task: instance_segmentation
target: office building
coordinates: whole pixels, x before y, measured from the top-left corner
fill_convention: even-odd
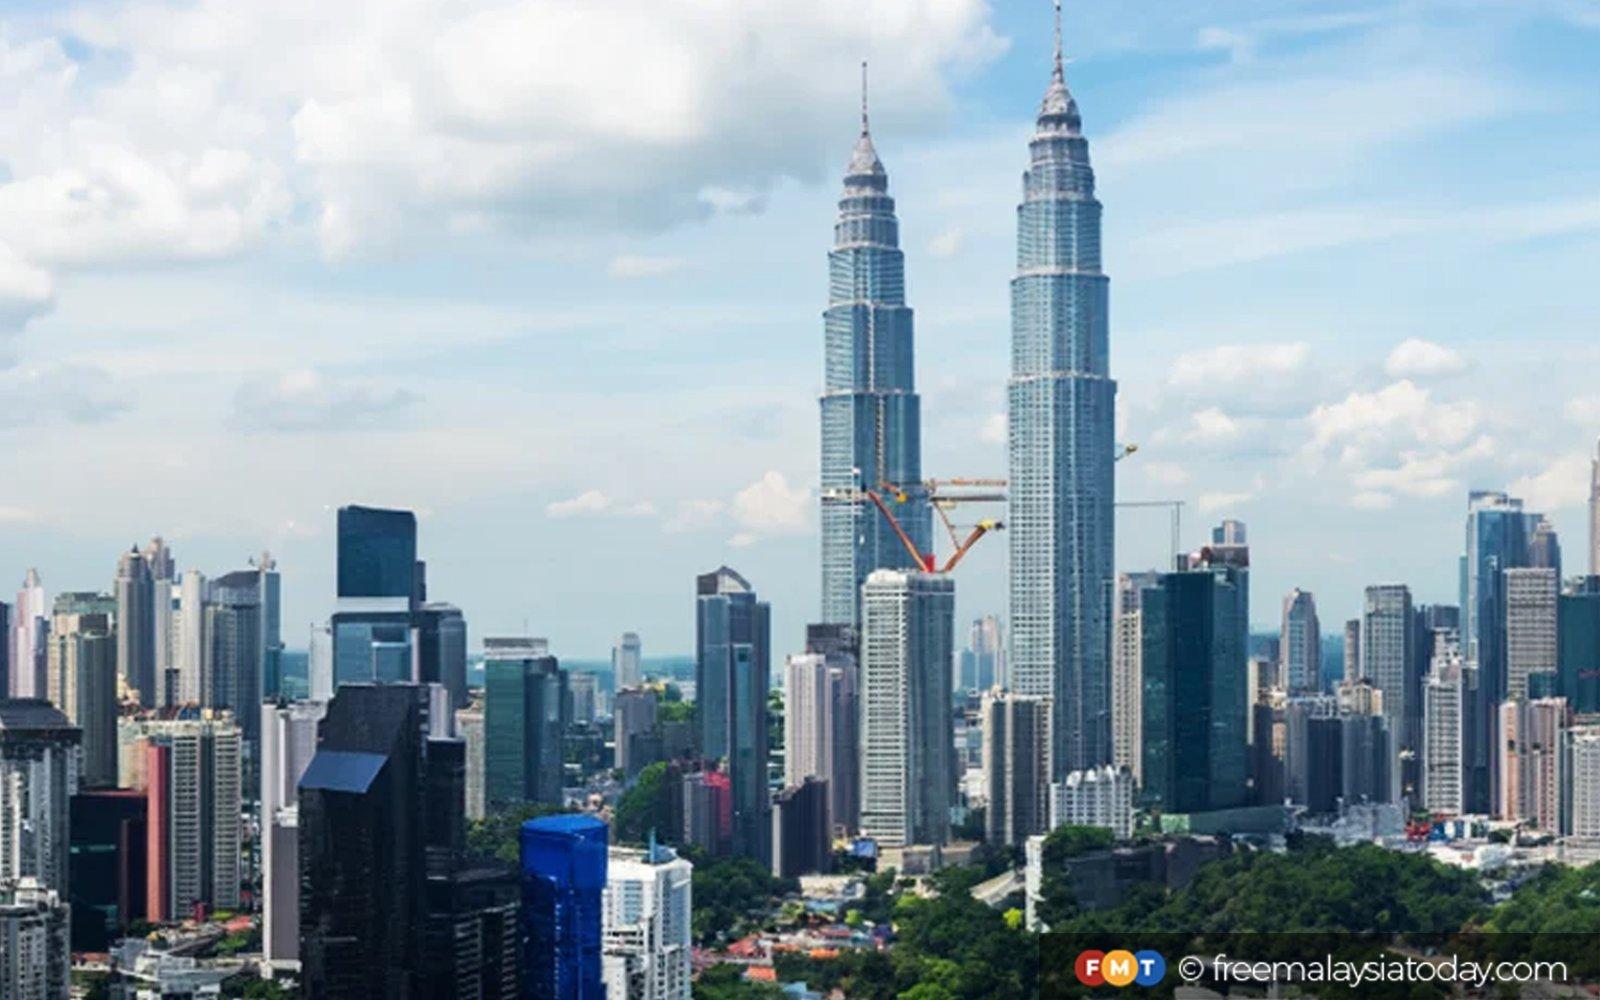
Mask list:
[[[1567,825],[1565,832],[1574,837],[1600,843],[1600,726],[1572,726],[1567,731],[1566,777]]]
[[[826,780],[808,776],[800,783],[787,786],[775,795],[772,810],[772,872],[780,878],[795,878],[804,874],[825,873],[832,869],[832,843],[829,792]]]
[[[602,977],[607,1000],[691,1000],[691,949],[692,865],[663,845],[652,845],[644,850],[610,847],[602,903]]]
[[[67,592],[56,597],[46,642],[48,697],[82,733],[79,783],[85,788],[108,788],[117,785],[118,652],[118,632],[113,623],[118,603],[107,595],[82,592]]]
[[[942,844],[947,840],[955,774],[953,736],[948,678],[953,644],[954,584],[946,575],[880,569],[869,576],[863,590],[860,678],[861,692],[861,832],[883,847]]]
[[[1158,584],[1159,573],[1146,572],[1117,575],[1111,655],[1111,681],[1113,756],[1113,766],[1128,768],[1137,783],[1142,769],[1142,683],[1142,622],[1141,599],[1144,588]]]
[[[1344,629],[1343,654],[1343,670],[1342,679],[1347,682],[1354,682],[1361,677],[1360,640],[1362,623],[1362,619],[1351,619],[1346,621]]]
[[[551,1000],[604,1000],[606,994],[602,974],[602,900],[608,881],[608,827],[596,817],[578,814],[564,814],[525,821],[520,832],[520,864],[522,875],[521,934],[525,959],[524,996]]]
[[[203,610],[205,642],[201,705],[206,708],[231,710],[238,720],[253,760],[259,753],[262,693],[262,669],[267,658],[262,630],[263,618],[260,570],[252,568],[224,574],[209,581]]]
[[[1050,801],[1049,706],[1042,698],[995,690],[985,693],[981,703],[983,739],[983,772],[988,793],[985,842],[996,845],[1020,845],[1029,835],[1048,831]]]
[[[327,998],[424,995],[423,941],[427,922],[426,879],[446,872],[461,838],[461,743],[428,737],[430,699],[427,687],[404,684],[367,684],[342,686],[327,707],[315,753],[299,783],[300,936],[301,986],[307,995]]]
[[[1504,570],[1506,620],[1504,626],[1507,677],[1506,698],[1514,700],[1529,698],[1529,676],[1534,675],[1555,675],[1558,664],[1558,569],[1543,567],[1523,567]]]
[[[425,602],[419,604],[414,616],[416,635],[419,683],[440,684],[448,693],[452,711],[466,706],[468,701],[466,673],[468,636],[464,614],[455,605],[443,602]]]
[[[184,572],[176,588],[178,609],[176,613],[175,630],[176,688],[175,705],[199,706],[209,698],[212,680],[210,662],[211,648],[206,619],[206,609],[209,590],[206,577],[197,570],[191,569]]]
[[[655,761],[652,739],[657,734],[657,718],[658,696],[654,688],[617,689],[613,701],[613,725],[615,766],[631,779],[645,766]]]
[[[1342,791],[1342,752],[1338,702],[1332,695],[1293,696],[1286,700],[1284,709],[1285,723],[1285,796],[1289,802],[1306,807],[1310,814],[1319,816],[1335,813]]]
[[[1420,759],[1422,672],[1416,654],[1412,601],[1409,588],[1400,584],[1384,584],[1366,587],[1359,648],[1361,678],[1382,692],[1382,710],[1393,747],[1392,771],[1385,785],[1392,793],[1416,799],[1418,779],[1414,767],[1403,768],[1400,761]]]
[[[1339,721],[1340,775],[1340,795],[1345,805],[1389,803],[1394,797],[1392,781],[1398,771],[1392,751],[1388,721],[1381,711],[1351,711],[1341,713]]]
[[[699,847],[715,858],[728,854],[732,838],[732,791],[728,774],[713,770],[699,770],[682,774],[679,783],[679,812],[681,819],[679,826],[683,843]]]
[[[1464,812],[1462,736],[1466,709],[1466,675],[1458,646],[1453,642],[1437,644],[1424,688],[1423,721],[1424,725],[1422,799],[1425,810],[1431,814],[1457,816]]]
[[[624,632],[613,646],[611,656],[613,679],[613,691],[640,686],[644,680],[642,664],[642,647],[640,636],[634,632]]]
[[[957,692],[980,693],[996,686],[1005,686],[1004,653],[1004,640],[999,618],[989,615],[972,621],[967,648],[960,652],[956,684]]]
[[[265,703],[261,709],[260,801],[263,935],[262,950],[264,963],[274,971],[298,969],[299,953],[298,782],[316,753],[318,726],[327,708],[323,702]]]
[[[1189,557],[1189,569],[1160,575],[1158,583],[1143,592],[1143,793],[1147,804],[1165,813],[1205,812],[1242,806],[1248,801],[1247,682],[1246,678],[1248,550],[1242,546],[1211,546]]]
[[[50,612],[39,573],[33,568],[29,568],[12,609],[9,652],[10,682],[9,696],[20,699],[47,698],[47,655],[45,639],[48,633]]]
[[[349,506],[340,508],[337,515],[337,605],[331,621],[332,638],[333,684],[376,682],[389,683],[413,681],[414,616],[423,586],[422,564],[417,561],[416,517],[411,511]]]
[[[158,690],[156,669],[156,590],[152,572],[141,551],[134,547],[120,557],[116,571],[115,590],[117,632],[116,659],[123,678],[130,691],[136,691],[141,705],[151,707],[158,703]]]
[[[1497,815],[1504,819],[1519,821],[1549,833],[1558,834],[1562,829],[1560,821],[1563,783],[1563,733],[1570,723],[1570,712],[1564,698],[1544,698],[1503,702],[1500,707],[1498,729],[1500,792]]]
[[[518,802],[558,804],[562,801],[562,765],[561,742],[567,693],[566,675],[542,638],[486,638],[484,649],[484,791],[489,807]]]
[[[1107,766],[1093,770],[1072,772],[1050,788],[1050,829],[1065,825],[1089,826],[1109,829],[1118,840],[1130,839],[1133,835],[1135,781],[1127,768]]]
[[[828,623],[858,625],[861,588],[870,573],[881,568],[907,568],[917,564],[886,521],[863,491],[889,489],[904,494],[905,502],[896,505],[896,517],[920,553],[930,550],[931,520],[920,464],[920,398],[915,390],[913,314],[905,299],[905,275],[894,199],[889,195],[887,175],[872,143],[863,99],[861,130],[845,172],[828,269],[828,305],[824,313],[824,389],[820,400],[821,440],[821,620]]]
[[[568,677],[569,706],[568,717],[573,725],[587,726],[594,723],[598,713],[599,694],[598,679],[593,673],[569,672]]]
[[[786,665],[784,738],[785,742],[784,784],[797,786],[810,777],[827,783],[831,829],[853,830],[856,820],[855,789],[859,765],[856,733],[858,726],[857,668],[853,656],[833,656],[823,653],[809,653],[790,657]]]
[[[433,874],[428,878],[422,968],[423,989],[419,996],[470,998],[477,1000],[518,1000],[523,996],[520,936],[521,886],[516,867],[484,864]]]
[[[1321,636],[1315,601],[1311,593],[1295,587],[1284,599],[1281,620],[1279,677],[1283,686],[1293,694],[1313,693],[1321,688],[1320,678]]]
[[[859,629],[854,625],[812,623],[806,627],[806,656],[821,656],[827,672],[827,728],[829,733],[826,772],[816,774],[829,782],[830,812],[835,832],[854,833],[859,825],[860,797],[859,792],[860,768]],[[801,772],[786,772],[786,783],[793,784],[805,777]]]
[[[1015,692],[1051,700],[1054,778],[1112,760],[1109,648],[1113,553],[1114,382],[1108,368],[1108,282],[1101,263],[1101,211],[1078,107],[1066,86],[1058,44],[1052,76],[1039,109],[1018,214],[1018,269],[1011,286],[1012,370],[1008,386],[1010,650],[1007,667]]]
[[[135,789],[83,790],[70,799],[69,901],[71,906],[71,940],[75,951],[106,952],[113,940],[130,934],[135,922],[145,920],[145,870],[147,855],[147,796]]]
[[[1588,576],[1577,580],[1558,599],[1557,692],[1566,698],[1574,712],[1580,714],[1600,714],[1600,576]]]
[[[69,839],[69,800],[77,785],[76,758],[82,734],[56,707],[41,699],[0,699],[0,831],[6,831],[6,839],[0,852],[0,886],[26,878],[35,878],[44,889],[65,893],[67,886]]]
[[[479,703],[457,710],[455,717],[456,734],[464,743],[464,764],[465,768],[464,807],[466,820],[483,820],[487,814],[485,785],[486,765],[486,748],[484,728],[484,711]]]
[[[725,760],[733,794],[734,850],[769,864],[768,732],[767,699],[770,686],[770,605],[760,600],[746,578],[725,566],[697,578],[696,657],[696,700],[700,729],[700,753],[709,760]]]

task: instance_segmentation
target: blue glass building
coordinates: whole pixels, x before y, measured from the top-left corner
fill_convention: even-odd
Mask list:
[[[1583,714],[1600,713],[1600,576],[1587,576],[1578,581],[1572,589],[1558,598],[1558,664],[1557,693],[1567,699],[1574,712]]]
[[[1008,384],[1010,600],[1010,675],[1016,692],[1053,699],[1052,739],[1055,774],[1097,766],[1111,761],[1109,636],[1113,562],[1114,385],[1108,366],[1108,279],[1101,269],[1101,212],[1078,108],[1064,81],[1058,26],[1054,70],[1039,111],[1018,213],[1017,273],[1012,283],[1012,374]]]
[[[417,552],[416,516],[410,511],[374,508],[352,505],[339,508],[337,515],[337,595],[342,598],[411,598],[413,594]]]
[[[760,601],[747,579],[726,566],[697,577],[696,630],[696,702],[702,755],[711,760],[725,760],[731,784],[734,850],[768,863],[771,830],[767,780],[769,748],[766,700],[770,689],[770,604]]]
[[[913,380],[913,312],[905,303],[904,255],[898,244],[898,222],[885,171],[870,137],[863,93],[861,132],[847,167],[829,263],[829,304],[824,313],[825,345],[824,390],[821,399],[821,614],[823,623],[858,625],[861,584],[875,568],[919,568],[861,489],[894,484],[906,497],[896,505],[896,516],[922,552],[929,549],[931,522],[920,466],[920,403]]]
[[[520,863],[522,874],[521,935],[526,962],[523,996],[529,1000],[605,1000],[601,973],[601,898],[606,881],[608,842],[607,824],[591,815],[567,814],[528,820],[520,831]]]

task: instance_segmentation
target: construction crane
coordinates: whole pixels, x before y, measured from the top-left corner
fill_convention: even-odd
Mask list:
[[[947,511],[959,502],[978,502],[979,497],[936,497],[930,481],[926,486],[931,507],[937,511],[951,538],[953,549],[951,556],[940,566],[934,553],[920,551],[903,527],[885,499],[884,493],[896,504],[906,503],[910,498],[908,491],[892,483],[881,483],[881,492],[867,487],[861,492],[875,505],[919,568],[928,573],[948,573],[953,571],[971,549],[984,535],[1003,528],[1003,522],[995,519],[983,519],[973,526],[965,538],[959,538],[957,529]]]

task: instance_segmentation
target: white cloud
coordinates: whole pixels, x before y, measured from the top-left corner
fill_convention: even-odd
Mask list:
[[[733,518],[742,530],[734,539],[747,535],[746,544],[757,536],[803,533],[808,524],[812,497],[811,491],[804,487],[791,487],[786,477],[777,471],[768,471],[759,479],[735,494],[731,507]]]
[[[724,519],[728,505],[725,501],[710,499],[679,500],[673,514],[665,521],[664,528],[668,533],[675,533],[698,530],[708,527]]]
[[[1439,344],[1418,338],[1409,338],[1398,344],[1387,357],[1384,367],[1385,373],[1394,378],[1438,376],[1456,374],[1466,370],[1467,362],[1459,352]]]
[[[1578,507],[1587,502],[1591,469],[1589,457],[1583,454],[1571,454],[1557,458],[1538,471],[1514,480],[1508,489],[1512,495],[1522,497],[1531,509],[1550,511]]]
[[[133,403],[130,394],[121,383],[102,369],[86,365],[63,364],[11,369],[0,373],[0,427],[31,426],[61,423],[90,424],[103,422],[129,409]]]
[[[631,517],[648,516],[655,513],[655,506],[648,501],[620,503],[602,490],[591,489],[573,497],[548,503],[545,508],[547,516],[554,519],[564,519],[588,516],[612,516]]]
[[[1373,392],[1353,391],[1339,402],[1318,405],[1307,418],[1312,436],[1306,450],[1316,455],[1336,451],[1343,462],[1360,464],[1371,454],[1398,454],[1407,442],[1446,449],[1461,447],[1473,437],[1480,424],[1479,406],[1473,401],[1435,402],[1430,391],[1405,378]]]
[[[1600,425],[1600,395],[1585,395],[1570,399],[1565,405],[1563,411],[1564,417],[1570,422],[1592,428],[1596,425]]]
[[[234,397],[233,420],[239,428],[284,431],[339,430],[390,423],[420,401],[420,395],[410,389],[382,384],[368,379],[330,375],[313,369],[299,369],[272,376],[250,378],[241,384]]]
[[[1154,485],[1172,487],[1181,486],[1187,483],[1190,478],[1189,474],[1181,465],[1161,461],[1143,463],[1140,467],[1146,479]]]
[[[1365,510],[1378,510],[1387,509],[1393,506],[1394,498],[1389,494],[1378,491],[1360,491],[1350,497],[1349,504],[1353,508]]]
[[[611,259],[607,266],[607,274],[614,278],[642,278],[662,276],[681,270],[687,264],[682,258],[669,256],[659,256],[620,254]]]
[[[1219,27],[1213,26],[1200,29],[1197,35],[1196,42],[1197,47],[1205,51],[1222,51],[1228,54],[1230,61],[1240,63],[1248,61],[1254,55],[1254,40],[1245,33]]]
[[[0,240],[0,335],[18,330],[31,319],[50,308],[53,297],[53,284],[50,273],[25,261]]]
[[[985,420],[980,433],[980,439],[983,443],[992,444],[1005,444],[1007,440],[1007,415],[1003,412],[997,412],[989,415]]]
[[[952,257],[959,253],[964,243],[964,232],[960,226],[952,226],[937,234],[929,240],[928,251],[931,256],[938,258],[947,258]]]
[[[1257,383],[1263,378],[1279,377],[1300,371],[1304,368],[1310,352],[1308,343],[1225,345],[1183,353],[1175,358],[1169,367],[1167,381],[1170,386],[1181,388],[1207,388],[1217,386],[1235,386],[1242,383]]]
[[[1236,507],[1249,502],[1254,498],[1254,494],[1247,492],[1208,492],[1200,495],[1198,499],[1199,510],[1203,513],[1210,513]]]

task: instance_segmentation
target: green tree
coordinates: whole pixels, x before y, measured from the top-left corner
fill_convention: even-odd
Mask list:
[[[658,762],[646,766],[620,798],[613,816],[612,832],[614,841],[638,843],[645,841],[652,830],[666,832],[668,816],[668,794],[667,763]]]
[[[525,821],[543,816],[573,811],[567,807],[548,804],[518,802],[493,811],[483,819],[470,822],[467,829],[466,847],[469,854],[479,857],[492,858],[508,863],[517,863],[520,853],[520,828]]]
[[[751,982],[744,979],[742,966],[727,963],[720,963],[704,970],[693,984],[693,1000],[773,1000],[782,996],[781,990],[771,984]]]

